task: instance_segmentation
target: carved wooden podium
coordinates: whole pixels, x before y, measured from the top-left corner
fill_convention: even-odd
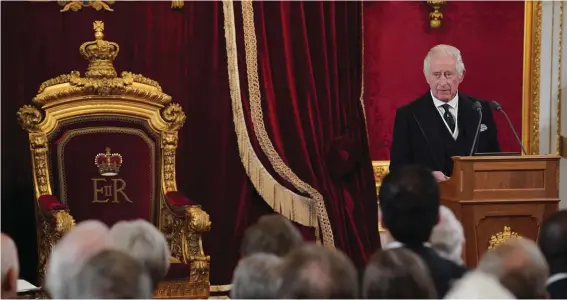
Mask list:
[[[473,267],[477,265],[479,257],[489,249],[506,239],[520,236],[537,240],[541,221],[558,209],[559,195],[558,185],[559,175],[559,156],[474,156],[470,157],[454,157],[454,169],[451,179],[440,184],[442,204],[450,208],[462,223],[464,230],[466,242],[463,252],[463,258],[467,266]]]

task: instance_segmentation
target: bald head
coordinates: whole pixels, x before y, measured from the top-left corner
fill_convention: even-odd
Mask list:
[[[2,233],[1,236],[1,277],[2,285],[1,298],[4,299],[13,298],[17,298],[17,280],[19,276],[19,265],[18,258],[17,249],[13,240],[8,236]]]
[[[68,298],[68,293],[65,283],[69,281],[78,274],[81,269],[90,258],[107,248],[109,244],[109,230],[106,225],[98,221],[92,220],[88,220],[80,223],[66,234],[57,244],[53,249],[47,265],[46,279],[45,286],[53,298]]]
[[[481,271],[494,276],[500,280],[501,284],[519,299],[534,299],[541,298],[546,296],[546,282],[549,272],[547,264],[536,243],[528,239],[523,238],[509,240],[486,253],[481,259],[478,268]]]

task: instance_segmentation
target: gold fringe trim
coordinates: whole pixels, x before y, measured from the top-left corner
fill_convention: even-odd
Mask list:
[[[365,125],[365,129],[367,137],[368,146],[370,146],[370,142],[368,130],[367,119],[364,98],[364,88],[365,84],[364,79],[365,66],[364,62],[365,54],[364,39],[365,41],[364,34],[364,1],[360,1],[361,3],[361,49],[361,90],[360,99]]]
[[[263,165],[253,149],[248,133],[244,115],[244,110],[242,105],[237,53],[234,10],[232,0],[224,0],[223,4],[224,22],[228,67],[229,82],[234,124],[237,137],[238,146],[240,157],[247,175],[257,191],[270,207],[280,214],[293,221],[305,226],[314,227],[317,233],[317,220],[312,217],[314,209],[313,202],[310,198],[297,194],[280,184],[276,180]]]
[[[246,0],[241,2],[242,7],[246,61],[252,122],[259,143],[262,149],[268,158],[274,169],[280,176],[289,182],[298,190],[309,195],[314,201],[316,205],[316,211],[323,238],[323,244],[328,247],[334,248],[334,238],[329,218],[327,212],[323,197],[318,191],[308,184],[300,179],[283,161],[274,147],[266,130],[262,111],[260,85],[258,77],[257,48],[257,44],[254,21],[254,12],[252,0]],[[304,217],[312,218],[313,214],[311,210],[298,211]]]

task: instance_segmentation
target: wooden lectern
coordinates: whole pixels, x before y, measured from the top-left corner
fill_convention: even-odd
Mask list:
[[[546,217],[557,211],[559,199],[559,156],[470,156],[466,157],[454,157],[454,170],[451,178],[440,184],[442,204],[451,209],[462,223],[466,240],[463,252],[463,258],[467,266],[472,267],[476,266],[480,257],[489,249],[507,239],[519,236],[537,240],[541,223]]]

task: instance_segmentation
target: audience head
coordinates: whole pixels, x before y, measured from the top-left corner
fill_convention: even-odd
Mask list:
[[[446,294],[445,299],[515,299],[514,295],[500,284],[497,278],[496,278],[491,275],[478,271],[472,271],[456,282],[451,290]]]
[[[17,281],[19,277],[19,265],[17,249],[15,244],[13,240],[8,236],[2,233],[1,236],[1,281],[2,285],[1,298],[4,299],[13,299],[17,298]]]
[[[255,253],[240,260],[234,272],[230,295],[232,299],[273,299],[277,298],[278,287],[281,282],[280,278],[277,272],[283,259],[273,254],[263,253]]]
[[[438,224],[433,228],[430,239],[430,243],[439,255],[458,264],[462,264],[462,249],[465,241],[463,228],[460,222],[449,208],[441,206],[439,211],[440,215]]]
[[[122,251],[112,250],[104,250],[90,259],[83,267],[79,273],[70,281],[66,283],[69,287],[69,298],[84,299],[151,299],[153,290],[150,277],[146,269],[135,259]]]
[[[399,242],[409,246],[418,246],[428,241],[430,237],[432,229],[438,221],[440,200],[440,194],[437,182],[429,169],[423,166],[411,165],[406,165],[393,170],[385,176],[382,182],[379,195],[380,199],[379,203],[382,214],[382,219],[384,227],[388,230],[392,237]]]
[[[498,278],[503,286],[509,290],[517,299],[533,299],[542,298],[547,296],[546,287],[546,282],[549,272],[546,261],[535,242],[528,239],[523,238],[521,239],[510,239],[484,254],[479,263],[478,270],[492,275]]]
[[[338,299],[354,298],[358,297],[358,283],[357,272],[353,264],[347,256],[338,250],[325,248],[314,244],[306,244],[289,253],[284,259],[280,272],[282,282],[279,288],[278,298],[299,299],[313,299],[317,298]]]
[[[460,50],[453,46],[440,44],[442,45],[433,46],[427,54],[424,60],[424,74],[432,92],[433,96],[442,101],[448,101],[454,98],[458,90],[459,84],[463,81],[465,72],[465,67]]]
[[[384,251],[380,250],[371,257],[364,273],[362,293],[364,298],[369,299],[431,299],[436,298],[436,291],[428,269],[420,257],[415,254],[410,250],[403,248],[395,248]]]
[[[273,214],[261,217],[257,223],[251,226],[245,231],[241,246],[241,256],[244,257],[256,253],[271,253],[279,256],[283,256],[299,246],[303,243],[303,237],[297,228],[287,219],[280,215]]]
[[[539,246],[549,265],[551,274],[562,273],[567,273],[567,210],[562,210],[554,214],[544,221],[540,229],[539,242]]]
[[[170,255],[169,247],[163,234],[152,224],[142,219],[131,221],[122,221],[117,223],[111,228],[110,232],[111,248],[123,251],[139,261],[148,271],[151,277],[154,288],[165,276],[169,269],[170,263],[169,259]]]
[[[52,298],[69,298],[68,291],[68,282],[75,277],[90,258],[108,247],[109,230],[107,226],[98,221],[92,220],[88,220],[80,223],[63,236],[53,249],[47,265],[45,285]]]

